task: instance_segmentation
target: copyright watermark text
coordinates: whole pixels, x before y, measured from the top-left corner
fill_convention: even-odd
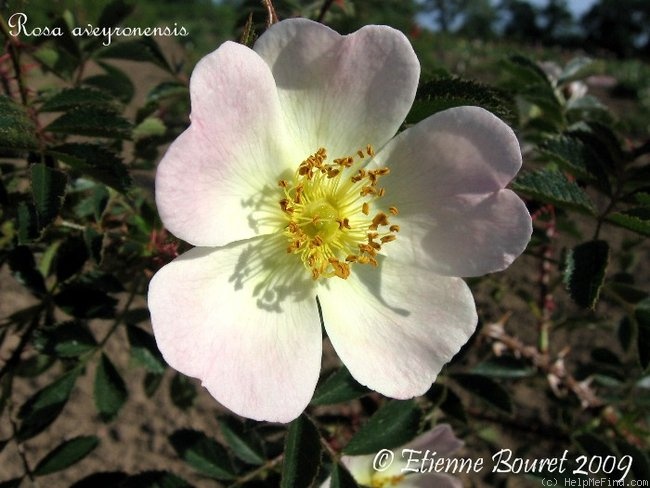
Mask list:
[[[595,486],[609,487],[624,486],[650,486],[647,481],[638,480],[625,483],[625,479],[630,472],[633,458],[629,455],[618,457],[612,455],[606,456],[588,456],[582,455],[571,459],[567,449],[558,457],[539,458],[531,459],[514,456],[512,449],[501,449],[491,457],[492,465],[490,469],[492,473],[550,475],[558,475],[558,478],[547,477],[543,479],[544,486],[559,486],[560,481],[566,486],[586,487]],[[385,448],[376,454],[373,461],[373,468],[380,472],[386,471],[399,458],[402,473],[436,473],[459,474],[479,473],[487,467],[482,458],[444,458],[435,451],[404,448],[397,453]],[[569,476],[583,476],[588,478],[569,478]],[[562,474],[568,477],[561,480]]]

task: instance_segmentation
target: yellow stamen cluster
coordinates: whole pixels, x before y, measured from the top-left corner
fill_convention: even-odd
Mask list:
[[[350,265],[354,263],[378,265],[377,256],[383,245],[396,239],[399,226],[390,224],[387,214],[380,211],[370,217],[371,203],[385,195],[385,189],[378,185],[379,179],[389,173],[389,168],[369,169],[361,168],[361,159],[374,156],[374,149],[369,144],[364,151],[358,151],[356,157],[350,156],[334,159],[332,163],[327,163],[327,151],[321,147],[299,165],[292,182],[280,180],[279,185],[283,192],[283,198],[279,200],[279,206],[287,221],[283,230],[289,241],[286,252],[298,255],[314,279],[337,276],[345,280],[350,274]],[[398,215],[398,209],[392,205],[387,212],[392,215]]]

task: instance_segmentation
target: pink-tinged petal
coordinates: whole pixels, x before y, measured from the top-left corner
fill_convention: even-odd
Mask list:
[[[322,339],[312,282],[306,273],[296,273],[302,264],[281,251],[282,244],[260,238],[219,249],[194,248],[161,269],[151,281],[148,299],[156,342],[166,361],[174,368],[187,375],[199,378],[214,397],[233,412],[252,419],[287,422],[297,417],[310,401],[319,375]],[[272,270],[280,268],[282,275]]]
[[[298,141],[305,153],[310,154],[320,147],[325,147],[333,158],[350,155],[369,144],[377,148],[382,146],[394,135],[406,116],[414,99],[420,72],[419,62],[408,40],[401,32],[386,26],[365,26],[353,34],[342,36],[322,24],[304,19],[289,19],[274,25],[263,34],[253,48],[266,60],[274,75],[287,124],[293,139]]]
[[[448,276],[478,276],[507,268],[524,250],[532,233],[532,221],[524,203],[516,194],[509,190],[502,190],[486,195],[458,195],[446,198],[444,202],[440,202],[428,220],[402,214],[391,221],[400,225],[400,232],[397,239],[386,250],[391,259],[406,260],[426,267],[440,274]]]
[[[341,463],[346,467],[357,483],[366,486],[372,486],[372,478],[375,473],[373,466],[375,455],[362,455],[358,456],[341,456]]]
[[[285,141],[281,113],[274,80],[266,63],[251,49],[227,41],[220,48],[203,58],[194,69],[190,84],[192,110],[190,127],[173,142],[158,167],[156,178],[156,201],[160,215],[166,227],[178,237],[198,246],[219,246],[267,232],[263,219],[254,216],[261,195],[274,191],[283,172],[300,163],[284,151],[294,145]]]
[[[377,155],[376,164],[390,166],[392,178],[381,181],[388,189],[403,193],[414,190],[414,185],[437,200],[453,195],[464,194],[485,194],[500,190],[505,187],[521,168],[522,160],[520,148],[516,137],[511,128],[491,113],[479,107],[457,107],[437,113],[399,134]],[[420,202],[414,201],[405,210],[416,211]]]
[[[325,326],[329,337],[338,355],[356,380],[374,390],[392,398],[405,399],[424,394],[434,381],[444,364],[450,361],[475,330],[477,318],[473,297],[468,287],[461,279],[439,276],[424,269],[387,258],[380,261],[379,269],[366,265],[355,265],[348,280],[331,280],[318,291]]]
[[[433,453],[435,450],[437,458],[450,456],[464,445],[463,441],[456,437],[450,425],[446,424],[439,424],[432,429],[425,432],[404,446],[405,449],[411,449],[421,451],[431,450]]]
[[[517,139],[509,127],[492,114],[478,107],[461,107],[438,113],[397,136],[375,158],[373,165],[390,167],[391,173],[382,183],[386,188],[386,202],[399,208],[399,215],[390,221],[401,226],[397,241],[385,250],[391,258],[418,264],[438,273],[449,276],[476,276],[504,269],[524,251],[532,232],[531,218],[523,202],[509,190],[503,190],[521,166],[521,156]]]

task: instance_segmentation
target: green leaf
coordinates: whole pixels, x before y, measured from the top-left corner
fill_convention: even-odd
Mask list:
[[[42,66],[44,72],[50,71],[59,77],[67,81],[71,81],[74,73],[78,65],[78,60],[66,51],[55,47],[43,46],[34,52],[33,56]]]
[[[635,232],[646,237],[650,237],[650,209],[647,207],[638,207],[627,211],[614,213],[607,216],[607,221],[622,228]]]
[[[83,236],[87,251],[92,258],[95,264],[100,265],[103,259],[103,251],[104,235],[97,232],[94,228],[90,227],[86,227]]]
[[[478,364],[471,369],[472,374],[498,378],[512,378],[510,379],[529,377],[535,374],[536,370],[525,361],[511,356],[502,356],[489,359]]]
[[[22,483],[24,479],[24,477],[19,477],[17,478],[13,478],[6,481],[0,482],[0,488],[19,488]]]
[[[39,334],[34,338],[34,346],[43,353],[63,358],[67,358],[76,357],[91,351],[97,347],[97,343],[94,337],[86,325],[78,322],[69,321],[48,329],[42,329]]]
[[[36,163],[31,166],[32,194],[34,203],[38,218],[38,222],[39,230],[50,224],[57,216],[63,204],[67,182],[67,176],[64,172],[57,170],[51,168],[42,163]]]
[[[45,129],[46,131],[85,136],[119,139],[129,139],[132,128],[131,124],[119,114],[111,109],[85,106],[80,106],[69,110],[49,124]]]
[[[103,68],[106,73],[85,78],[83,81],[84,84],[105,91],[113,97],[126,104],[133,98],[135,91],[133,84],[127,75],[121,70],[109,64],[98,61],[99,66]]]
[[[540,146],[540,151],[551,160],[557,163],[575,176],[592,181],[596,181],[606,192],[610,192],[610,185],[600,157],[589,144],[579,137],[568,135],[560,135],[547,140]]]
[[[74,483],[70,488],[122,488],[122,483],[126,480],[128,476],[126,473],[119,471],[115,471],[111,472],[100,472],[94,473],[83,478]]]
[[[19,377],[30,378],[34,378],[40,375],[46,371],[56,362],[56,358],[52,356],[43,354],[36,354],[21,360],[14,370],[15,375]]]
[[[37,132],[35,124],[29,116],[25,108],[15,102],[5,95],[0,95],[0,148],[19,150],[25,150],[36,149],[38,146],[38,141],[36,137]]]
[[[106,422],[114,419],[128,397],[128,392],[124,381],[115,367],[106,355],[102,354],[101,358],[98,364],[95,376],[94,385],[94,394],[95,404],[102,420]]]
[[[170,383],[170,397],[174,405],[182,410],[186,410],[192,406],[197,395],[196,389],[189,378],[177,372],[173,377]]]
[[[595,74],[601,67],[601,62],[596,62],[591,58],[580,56],[570,60],[565,66],[561,74],[558,79],[558,84],[563,84],[568,82],[582,79],[592,74]]]
[[[177,453],[186,463],[203,475],[213,478],[223,480],[230,480],[235,478],[235,474],[227,452],[218,442],[197,431],[184,429],[174,432],[170,437],[170,442]]]
[[[460,397],[447,385],[439,384],[434,384],[427,393],[426,396],[444,412],[448,416],[458,420],[463,423],[467,423],[467,416]]]
[[[17,209],[18,233],[18,240],[19,244],[25,244],[39,237],[40,234],[38,226],[38,218],[35,207],[32,203],[20,202]]]
[[[371,391],[368,388],[358,383],[351,375],[346,367],[342,367],[326,379],[317,389],[311,401],[311,405],[325,405],[345,402],[356,399],[365,395]]]
[[[643,369],[647,369],[650,363],[650,300],[643,300],[637,307],[634,313],[637,325],[637,347],[640,363]]]
[[[58,307],[73,317],[85,319],[90,318],[110,318],[114,316],[117,300],[109,295],[104,291],[91,284],[86,284],[82,282],[74,282],[62,287],[61,291],[54,296],[54,301]]]
[[[634,199],[637,203],[642,205],[644,207],[650,207],[650,193],[644,192],[636,192],[634,195]]]
[[[615,281],[607,283],[607,289],[615,294],[624,301],[631,304],[636,304],[649,297],[649,292],[631,284]]]
[[[79,436],[64,442],[58,446],[45,456],[37,465],[33,472],[37,476],[42,476],[63,470],[75,464],[84,458],[97,447],[99,443],[99,439],[94,436]]]
[[[265,457],[263,447],[261,441],[254,431],[250,430],[247,431],[243,424],[237,420],[231,417],[219,417],[218,421],[221,433],[227,444],[235,455],[239,459],[249,464],[256,465],[262,465],[265,461]]]
[[[332,471],[331,476],[330,488],[358,488],[359,486],[353,477],[346,468],[342,466],[337,462],[333,467]]]
[[[150,372],[158,374],[162,374],[166,369],[166,365],[163,358],[156,345],[155,340],[152,335],[138,327],[132,325],[127,327],[127,334],[131,350],[131,358]]]
[[[13,376],[7,373],[4,377],[0,378],[0,416],[3,414],[8,401],[12,394]],[[9,441],[2,441],[6,444]]]
[[[91,177],[104,184],[109,186],[122,193],[126,193],[131,186],[132,181],[127,168],[120,157],[112,150],[102,145],[83,143],[68,143],[50,149],[48,153],[80,173]]]
[[[574,182],[569,181],[564,174],[559,171],[548,169],[541,170],[520,175],[512,184],[513,189],[545,202],[551,203],[563,208],[569,208],[585,212],[589,214],[594,214],[594,208],[593,204],[585,192]]]
[[[127,3],[123,0],[113,0],[104,7],[97,22],[97,26],[108,27],[116,26],[128,17],[133,12],[135,5],[130,3]]]
[[[320,437],[317,429],[307,415],[303,414],[290,424],[286,437],[284,458],[282,472],[281,488],[307,488],[311,487],[318,473],[321,462],[321,450]]]
[[[162,52],[154,40],[149,37],[143,37],[139,39],[114,43],[98,52],[98,58],[124,59],[134,61],[150,62],[171,73],[172,69],[167,62]]]
[[[629,456],[632,458],[631,469],[635,479],[640,480],[650,480],[650,461],[646,453],[638,447],[621,439],[616,439],[616,446],[619,452],[623,456]]]
[[[160,136],[164,135],[166,131],[166,128],[163,122],[160,118],[151,116],[146,118],[136,126],[133,130],[132,135],[134,140],[144,139],[149,137]]]
[[[172,473],[164,471],[149,471],[131,476],[120,484],[118,488],[194,488],[189,483]]]
[[[622,349],[627,352],[629,349],[632,343],[635,328],[633,323],[629,316],[625,316],[619,321],[619,326],[617,332],[617,336],[621,345]]]
[[[484,376],[473,374],[455,374],[452,377],[460,386],[468,392],[480,398],[491,405],[507,413],[512,413],[512,403],[509,394],[500,384],[489,378]]]
[[[593,309],[598,299],[604,281],[609,259],[609,246],[606,241],[596,240],[581,244],[572,249],[567,256],[566,266],[564,274],[564,281],[573,300],[582,307]]]
[[[178,97],[187,98],[189,93],[187,85],[185,84],[174,81],[166,81],[159,84],[150,91],[147,95],[147,103],[153,103],[157,104],[164,100],[171,98]]]
[[[392,400],[382,406],[361,428],[350,441],[343,451],[346,455],[358,455],[375,453],[383,449],[390,449],[403,445],[415,437],[419,430],[422,417],[422,412],[413,400],[402,401]]]
[[[514,118],[513,111],[514,105],[512,99],[502,92],[494,88],[472,81],[453,78],[439,78],[425,83],[419,86],[416,98],[406,119],[406,124],[414,124],[433,114],[450,108],[470,105],[483,107],[503,119],[510,120]]]
[[[503,66],[508,68],[511,73],[515,74],[518,81],[526,82],[524,84],[541,85],[547,85],[552,90],[548,77],[538,64],[531,60],[521,55],[514,55],[501,62]]]
[[[74,207],[75,215],[81,220],[85,220],[88,218],[94,219],[96,222],[100,222],[104,211],[106,210],[108,202],[110,198],[110,193],[104,184],[98,183],[87,189],[83,188],[82,192],[86,195],[78,201]],[[83,181],[84,186],[91,183]]]
[[[143,380],[143,387],[145,394],[147,398],[151,398],[155,393],[158,389],[161,383],[162,383],[163,375],[161,374],[147,373]]]
[[[86,244],[81,237],[72,236],[61,243],[57,250],[54,261],[54,268],[57,279],[59,283],[65,281],[76,274],[80,273],[83,266],[89,257]]]
[[[590,456],[600,456],[604,458],[608,456],[617,457],[611,447],[597,436],[591,433],[585,433],[581,434],[573,435],[573,440],[581,449],[586,454]]]
[[[80,87],[81,88],[71,88],[65,89],[55,94],[46,100],[41,109],[42,112],[57,112],[77,108],[83,106],[91,106],[100,108],[107,108],[112,111],[115,111],[114,103],[114,99],[105,92],[96,89]]]
[[[23,441],[35,436],[46,428],[56,419],[63,409],[68,399],[78,377],[80,372],[78,368],[67,373],[40,390],[26,401],[20,408],[18,415],[22,421],[16,436],[18,440]]]
[[[8,255],[8,261],[9,267],[15,279],[20,283],[31,291],[35,296],[42,296],[47,292],[43,275],[38,271],[32,251],[27,246],[19,245],[10,251]]]
[[[504,89],[508,90],[519,95],[529,102],[539,106],[544,110],[557,122],[561,121],[561,107],[560,102],[556,96],[554,88],[546,74],[534,61],[519,55],[515,55],[502,62],[501,66],[504,73],[510,74],[510,80],[504,84]]]

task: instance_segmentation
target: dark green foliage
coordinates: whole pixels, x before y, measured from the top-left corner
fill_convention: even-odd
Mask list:
[[[41,229],[50,224],[57,216],[62,206],[67,182],[67,177],[64,172],[50,168],[42,163],[38,163],[31,166],[32,192],[33,200],[38,220],[38,228]]]
[[[154,40],[148,37],[145,37],[131,41],[114,43],[98,52],[98,57],[103,58],[125,59],[135,61],[150,62],[165,70],[171,71],[171,67],[168,64],[164,55]]]
[[[457,383],[469,393],[475,395],[492,406],[506,413],[511,413],[513,408],[510,396],[506,390],[497,382],[485,376],[477,374],[454,374],[452,377]]]
[[[128,475],[123,472],[115,471],[113,472],[100,472],[89,475],[71,485],[71,488],[110,488],[123,486],[120,484],[127,479]]]
[[[252,428],[248,428],[240,422],[230,417],[223,416],[218,419],[221,433],[225,440],[228,446],[236,457],[249,464],[256,465],[260,465],[264,463],[265,459],[263,444],[259,436]]]
[[[414,124],[437,112],[454,107],[470,105],[483,107],[503,119],[512,120],[514,116],[513,100],[503,91],[472,81],[452,78],[439,78],[422,84],[418,89],[416,99],[406,120],[407,124]]]
[[[172,401],[176,406],[182,410],[186,410],[192,406],[197,395],[196,389],[189,378],[181,374],[177,373],[173,377],[170,383],[169,393]]]
[[[347,469],[337,463],[334,465],[331,476],[331,488],[356,488],[359,486],[354,479]]]
[[[160,374],[164,373],[166,366],[162,356],[156,346],[153,336],[147,332],[136,326],[129,326],[127,329],[127,334],[131,350],[131,355],[132,359],[151,373]]]
[[[64,358],[76,357],[94,350],[98,345],[93,335],[82,322],[70,321],[46,329],[42,329],[38,337],[35,337],[34,344],[40,351],[46,354]]]
[[[200,432],[189,430],[180,430],[173,433],[170,437],[170,441],[173,447],[181,459],[203,475],[213,478],[225,480],[233,479],[234,475],[233,468],[226,451],[219,443]]]
[[[102,420],[106,422],[113,420],[121,409],[128,397],[128,393],[125,382],[120,374],[106,354],[102,354],[95,374],[94,387],[93,391],[96,407]]]
[[[605,240],[587,242],[575,247],[567,256],[567,260],[564,277],[565,283],[574,301],[584,308],[593,308],[597,301],[604,281],[609,259],[610,248]]]
[[[119,114],[110,109],[100,109],[96,107],[80,106],[69,110],[59,117],[46,127],[46,130],[53,132],[85,136],[119,139],[128,139],[130,134],[131,124]]]
[[[370,390],[357,382],[350,374],[346,367],[342,367],[325,380],[317,389],[311,403],[314,405],[324,405],[338,403],[353,400],[362,396],[370,392]]]
[[[192,488],[192,485],[175,474],[165,471],[147,471],[139,474],[130,476],[120,484],[120,488]]]
[[[50,153],[64,163],[80,173],[94,178],[98,181],[112,187],[121,192],[126,192],[129,188],[131,184],[131,178],[127,170],[122,161],[117,154],[104,145],[98,144],[74,143],[69,143],[54,147],[50,151]]]
[[[354,436],[343,451],[349,455],[371,454],[383,449],[388,449],[398,447],[408,442],[419,432],[422,412],[414,401],[402,401],[392,400],[383,405]]]
[[[290,424],[285,441],[285,454],[282,467],[282,477],[281,488],[307,488],[311,486],[319,470],[321,453],[320,437],[318,431],[311,420],[304,413]]]
[[[556,170],[544,169],[530,173],[525,173],[519,176],[513,184],[514,189],[541,201],[551,203],[558,206],[590,213],[594,213],[594,208],[593,204],[586,193],[574,182],[570,181],[564,174]]]
[[[80,461],[96,448],[99,443],[99,439],[94,436],[79,436],[64,442],[58,446],[44,457],[35,467],[34,472],[35,476],[42,476],[66,469]]]
[[[117,300],[108,295],[105,291],[92,284],[87,284],[80,281],[76,281],[61,287],[61,291],[54,296],[54,301],[57,306],[73,317],[84,319],[95,318],[109,318],[113,316]]]
[[[29,117],[26,110],[6,96],[0,94],[0,149],[4,150],[8,149],[29,150],[37,147],[37,141],[35,135],[35,124]]]
[[[79,375],[80,371],[76,370],[72,370],[40,390],[27,400],[21,407],[18,413],[21,423],[16,436],[18,440],[26,440],[38,434],[46,428],[59,416],[68,400],[72,390]]]

